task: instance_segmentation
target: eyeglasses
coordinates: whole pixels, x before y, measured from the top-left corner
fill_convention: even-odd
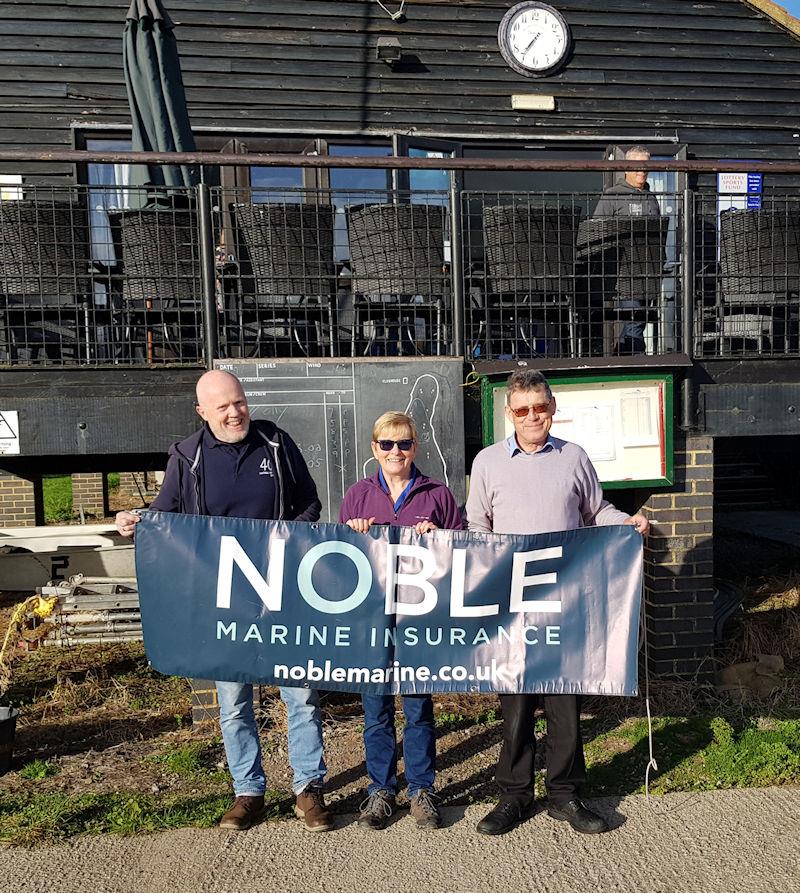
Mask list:
[[[546,403],[533,405],[515,408],[509,407],[510,412],[518,419],[522,419],[526,418],[531,410],[536,414],[543,414],[549,411],[551,404],[552,403],[548,402]]]
[[[410,450],[414,443],[414,439],[404,439],[396,441],[387,439],[379,439],[376,442],[381,450],[385,452],[391,452],[395,445],[403,452]]]

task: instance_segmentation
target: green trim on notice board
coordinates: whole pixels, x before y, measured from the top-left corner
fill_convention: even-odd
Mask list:
[[[671,486],[674,482],[674,375],[670,373],[651,373],[625,373],[547,378],[549,383],[553,389],[559,385],[635,381],[658,381],[664,383],[664,423],[665,477],[643,480],[622,480],[602,482],[603,489],[614,489]],[[481,379],[481,392],[482,438],[484,447],[494,443],[494,428],[493,397],[495,389],[506,386],[508,375],[497,380],[482,374]]]

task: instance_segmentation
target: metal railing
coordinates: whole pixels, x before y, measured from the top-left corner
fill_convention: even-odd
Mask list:
[[[741,198],[690,192],[653,194],[651,207],[632,211],[599,204],[601,194],[461,191],[433,192],[233,189],[203,186],[158,193],[119,186],[25,187],[22,195],[0,200],[0,363],[14,365],[207,364],[209,357],[463,355],[468,359],[551,357],[577,360],[623,354],[660,355],[683,352],[697,357],[800,356],[800,199],[794,194],[765,194],[760,208],[729,208]]]
[[[680,196],[669,194],[649,195],[644,208],[639,198],[632,214],[629,201],[600,205],[601,195],[588,193],[500,193],[470,192],[463,195],[464,258],[469,271],[465,320],[466,356],[473,358],[503,358],[547,356],[573,359],[613,355],[674,353],[680,346],[680,312],[677,283],[681,273],[677,223]]]

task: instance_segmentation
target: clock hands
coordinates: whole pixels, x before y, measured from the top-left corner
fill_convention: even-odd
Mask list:
[[[522,55],[527,55],[527,54],[533,46],[537,39],[541,36],[541,32],[538,32],[533,38],[525,49]]]

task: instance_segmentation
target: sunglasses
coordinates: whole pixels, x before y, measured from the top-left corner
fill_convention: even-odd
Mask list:
[[[379,439],[376,442],[380,449],[385,452],[389,452],[396,446],[403,452],[410,450],[414,443],[414,439],[404,439],[396,441],[387,439]]]
[[[522,419],[526,418],[531,410],[536,414],[543,414],[549,411],[550,407],[550,402],[545,403],[515,408],[509,407],[510,412],[518,419]]]

